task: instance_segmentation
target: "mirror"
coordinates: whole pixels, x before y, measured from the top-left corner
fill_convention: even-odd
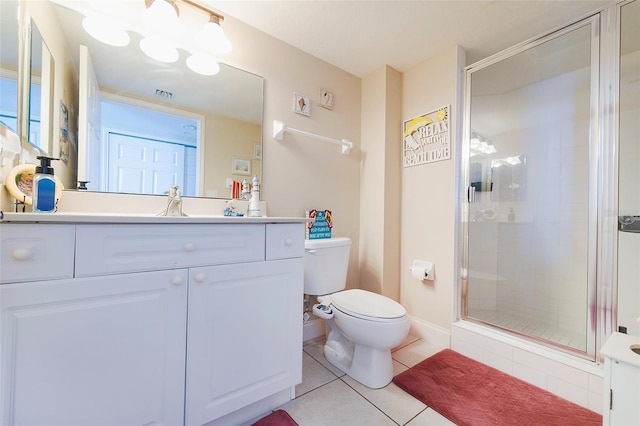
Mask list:
[[[18,129],[17,116],[18,107],[17,103],[18,99],[18,65],[19,59],[18,54],[19,50],[18,43],[19,26],[18,17],[18,1],[0,1],[0,38],[1,42],[0,51],[0,121],[16,134]]]
[[[0,16],[2,20],[2,44],[0,48],[0,117],[3,123],[15,132],[21,127],[25,149],[39,153],[51,153],[51,143],[54,69],[55,65],[50,50],[44,41],[38,25],[26,12],[19,16],[19,1],[7,0],[0,3]],[[19,17],[26,24],[22,42],[26,63],[24,68],[30,71],[18,76],[18,64],[21,59],[18,52],[21,48],[18,41],[19,27]],[[24,101],[20,102],[21,108],[28,120],[18,122],[18,101],[20,96],[24,97]],[[23,79],[19,85],[19,78]]]
[[[175,64],[163,64],[145,56],[139,48],[140,35],[129,31],[131,41],[127,47],[112,47],[94,39],[82,29],[82,14],[65,6],[83,7],[88,2],[59,1],[49,2],[73,62],[77,65],[80,76],[79,105],[66,105],[69,110],[78,112],[78,181],[88,181],[87,188],[93,191],[164,194],[174,182],[181,185],[183,195],[222,198],[230,198],[232,184],[255,175],[261,177],[263,78],[221,63],[219,74],[212,76],[197,75],[184,66],[185,52],[180,51],[181,57]],[[169,159],[177,169],[150,168],[138,161],[142,157],[148,159],[153,157]],[[83,70],[92,69],[95,76],[94,90],[83,75]],[[109,111],[104,117],[80,118],[100,111]],[[39,7],[43,2],[28,1],[30,7]],[[70,140],[71,156],[76,141]],[[80,46],[86,46],[84,58]],[[157,146],[179,149],[156,149]],[[135,158],[138,164],[129,163]]]

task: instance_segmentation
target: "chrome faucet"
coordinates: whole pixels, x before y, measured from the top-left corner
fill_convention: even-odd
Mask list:
[[[168,196],[168,203],[166,209],[157,216],[187,216],[182,210],[182,201],[179,186],[175,185],[170,188]]]

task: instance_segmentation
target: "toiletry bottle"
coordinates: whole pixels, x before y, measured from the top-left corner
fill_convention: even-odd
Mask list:
[[[250,199],[247,217],[260,217],[262,216],[260,208],[260,195],[259,182],[257,176],[254,176],[252,180],[251,198]]]
[[[508,221],[510,222],[514,222],[515,220],[515,213],[513,208],[510,208],[509,212],[508,213]]]
[[[249,200],[250,198],[250,191],[249,184],[246,178],[245,178],[242,183],[242,187],[240,197],[241,200]]]
[[[42,156],[37,156],[41,163],[36,168],[33,180],[32,193],[32,211],[34,212],[45,213],[54,212],[56,207],[56,182],[54,176],[54,170],[51,164],[51,160],[57,160],[59,159]]]

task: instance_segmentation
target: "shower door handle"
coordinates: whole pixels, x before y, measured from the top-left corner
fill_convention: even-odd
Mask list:
[[[640,216],[618,216],[618,230],[622,232],[640,233]]]
[[[476,188],[473,186],[468,186],[467,194],[468,202],[471,203],[475,203],[475,198]]]

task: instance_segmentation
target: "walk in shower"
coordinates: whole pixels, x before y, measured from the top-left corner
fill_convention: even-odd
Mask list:
[[[620,164],[634,163],[633,175],[625,179],[624,186],[633,185],[636,199],[640,180],[637,164],[640,160],[638,88],[638,46],[623,46],[634,37],[615,38],[618,29],[639,32],[638,1],[617,5],[548,35],[516,47],[466,68],[465,139],[462,162],[467,198],[462,210],[463,253],[462,257],[461,318],[502,330],[594,360],[603,338],[616,326],[607,316],[616,314],[615,291],[617,245],[617,198],[618,104],[621,108],[620,117],[634,121],[636,140],[625,149],[633,159]],[[625,269],[632,295],[640,296],[639,246],[625,250],[621,258],[636,257],[635,270]],[[635,92],[628,88],[622,97],[608,90],[634,78],[620,78],[613,70],[635,74]],[[639,198],[632,207],[628,200],[625,215],[640,218]],[[618,48],[622,49],[624,64],[630,61],[635,65],[620,67]],[[635,301],[636,315],[640,315],[640,302]]]

